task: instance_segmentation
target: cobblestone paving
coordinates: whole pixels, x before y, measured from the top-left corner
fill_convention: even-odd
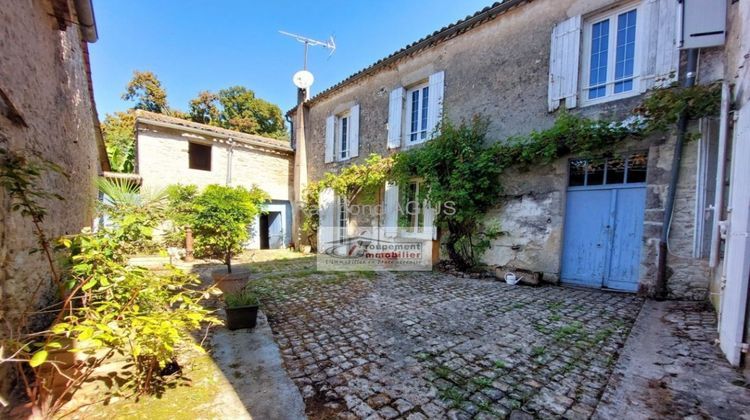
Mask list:
[[[529,414],[540,417],[587,418],[593,413],[643,299],[630,295],[567,288],[510,286],[493,280],[461,279],[441,273],[385,273],[378,276],[305,273],[305,278],[281,271],[255,285],[265,294],[264,305],[289,374],[303,393],[310,418],[405,418],[413,420],[429,418],[485,419]]]

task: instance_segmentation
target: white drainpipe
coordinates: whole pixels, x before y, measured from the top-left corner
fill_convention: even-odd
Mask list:
[[[713,268],[717,267],[719,258],[721,217],[724,204],[725,177],[726,171],[726,154],[728,134],[729,112],[731,96],[728,81],[723,81],[722,86],[719,135],[718,156],[715,192],[715,197],[713,205],[713,219],[711,237],[711,245],[709,262],[709,266]],[[722,279],[725,274],[722,273]]]

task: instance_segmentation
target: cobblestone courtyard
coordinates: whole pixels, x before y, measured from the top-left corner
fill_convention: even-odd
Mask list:
[[[282,265],[271,265],[253,281],[253,287],[263,294],[266,311],[290,376],[303,393],[309,418],[495,418],[522,414],[520,410],[542,417],[586,418],[592,414],[606,385],[619,352],[642,305],[642,299],[631,295],[567,288],[510,286],[496,281],[457,278],[443,273],[315,273],[313,259],[302,259]]]

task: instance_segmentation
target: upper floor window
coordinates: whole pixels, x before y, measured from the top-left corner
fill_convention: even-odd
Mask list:
[[[336,140],[336,156],[337,160],[345,160],[349,158],[349,154],[351,121],[351,117],[349,113],[337,117]]]
[[[211,153],[212,149],[211,145],[206,145],[197,143],[189,142],[188,150],[189,160],[189,168],[192,169],[211,171]]]
[[[422,84],[406,91],[406,131],[407,145],[419,143],[425,141],[428,135],[429,87],[427,84]]]
[[[343,111],[326,117],[325,138],[325,149],[324,151],[325,163],[339,161],[343,161],[358,157],[359,151],[359,123],[360,107],[358,103]]]
[[[628,96],[638,93],[638,73],[636,57],[640,48],[637,32],[638,18],[638,8],[631,6],[588,19],[584,23],[583,58],[584,62],[581,78],[583,83],[582,98],[584,102],[592,102]]]

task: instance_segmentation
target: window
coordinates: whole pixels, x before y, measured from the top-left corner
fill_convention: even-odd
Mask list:
[[[638,152],[622,158],[616,158],[592,160],[571,160],[569,164],[569,187],[602,186],[642,183],[646,182],[646,173],[648,157],[647,152]]]
[[[402,231],[409,234],[417,234],[424,232],[424,212],[420,202],[420,189],[423,185],[423,181],[411,181],[401,191],[400,189],[398,224]]]
[[[417,144],[426,140],[428,136],[428,120],[429,86],[425,83],[407,90],[406,95],[406,134],[407,146],[413,144]]]
[[[337,118],[336,141],[337,146],[336,151],[337,160],[345,160],[349,158],[350,134],[351,119],[348,113]]]
[[[338,232],[338,238],[339,242],[343,242],[347,238],[348,234],[348,215],[347,202],[345,197],[339,197],[338,202],[337,222]]]
[[[192,169],[211,171],[211,145],[206,145],[197,143],[189,142],[188,152],[189,156],[189,168]]]
[[[595,102],[629,96],[637,94],[638,72],[636,58],[639,40],[637,35],[638,9],[632,5],[585,21],[584,27],[583,56],[584,61],[582,79],[583,88],[582,97],[584,102]]]

